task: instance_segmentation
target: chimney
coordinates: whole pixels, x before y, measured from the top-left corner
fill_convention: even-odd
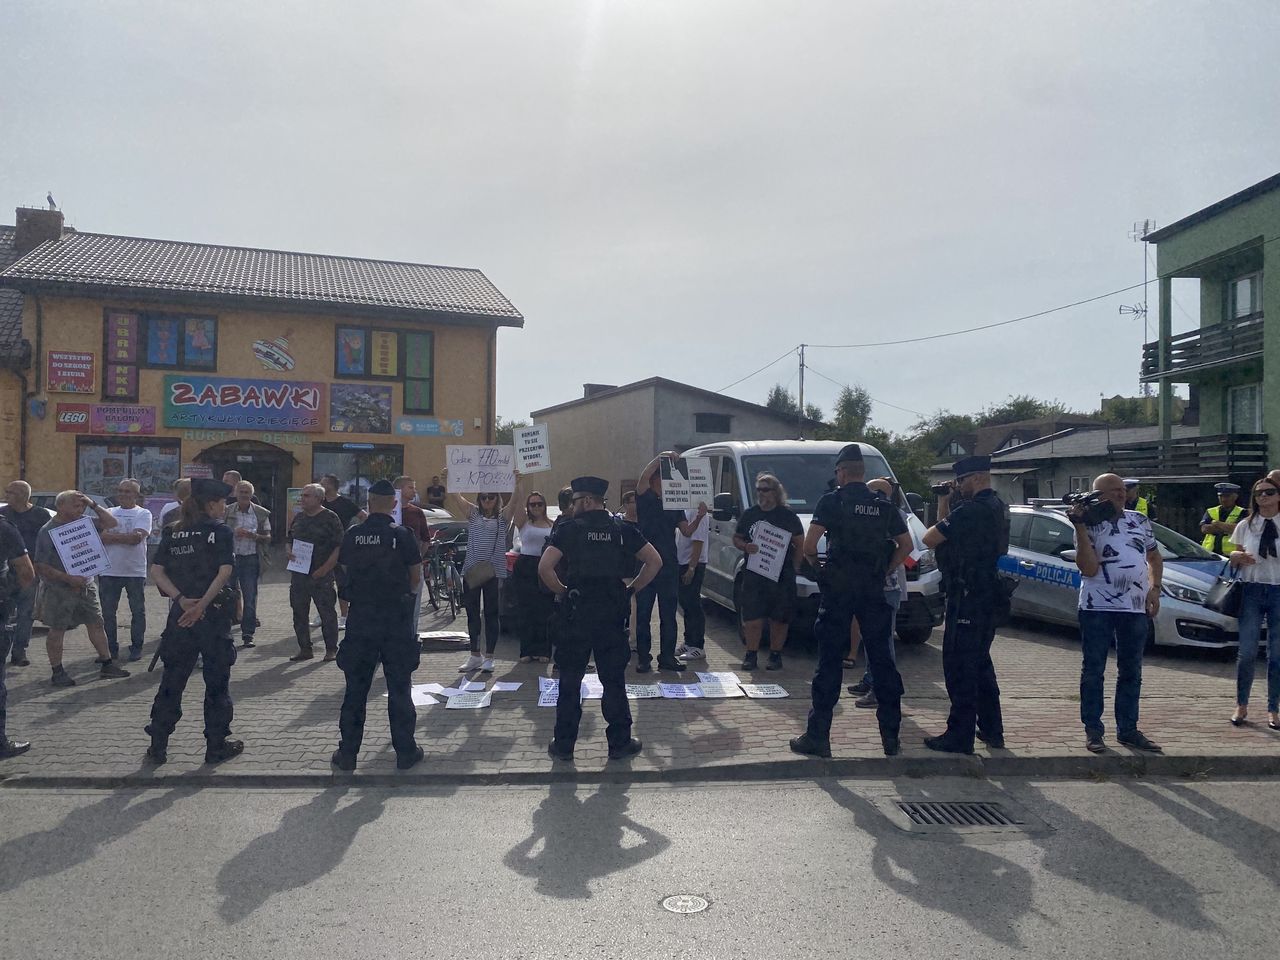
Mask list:
[[[616,385],[588,383],[583,385],[584,400],[618,389]]]
[[[64,234],[64,219],[61,211],[19,207],[16,211],[16,227],[14,239],[14,248],[16,253],[21,256],[31,251],[44,242],[51,240],[61,240]]]

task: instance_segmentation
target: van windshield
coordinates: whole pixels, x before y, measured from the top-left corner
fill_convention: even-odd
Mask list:
[[[742,459],[750,502],[754,502],[753,488],[755,478],[761,473],[771,473],[778,477],[787,493],[787,505],[798,514],[812,514],[820,497],[834,487],[834,459],[830,454],[785,453],[769,455],[751,455]],[[871,479],[892,475],[886,462],[881,457],[870,455],[865,458],[866,478]]]

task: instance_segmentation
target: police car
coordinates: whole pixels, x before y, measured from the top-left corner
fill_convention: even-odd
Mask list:
[[[1075,548],[1073,529],[1062,504],[1037,501],[1030,505],[1010,505],[1009,553],[1000,560],[1001,574],[1017,579],[1018,585],[1012,597],[1012,613],[1016,616],[1065,625],[1076,625],[1080,572],[1074,562]],[[1158,645],[1221,648],[1238,644],[1237,621],[1205,607],[1208,592],[1226,560],[1159,523],[1151,523],[1164,563],[1163,586],[1159,613],[1154,620],[1150,642]]]

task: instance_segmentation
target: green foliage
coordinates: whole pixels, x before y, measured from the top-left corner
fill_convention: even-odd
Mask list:
[[[1027,395],[1009,396],[1005,402],[987,407],[975,417],[978,426],[996,425],[1028,420],[1044,419],[1072,412],[1066,405],[1059,401],[1043,401]]]
[[[510,445],[514,443],[514,430],[531,425],[528,421],[521,419],[504,420],[502,417],[498,417],[495,426],[495,443],[499,445]]]
[[[1158,410],[1154,403],[1147,402],[1145,398],[1135,397],[1120,397],[1110,401],[1099,415],[1099,419],[1117,426],[1150,426],[1158,423]]]

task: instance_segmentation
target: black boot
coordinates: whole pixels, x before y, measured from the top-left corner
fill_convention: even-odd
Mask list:
[[[205,764],[219,763],[239,755],[244,751],[244,745],[242,741],[228,738],[217,744],[211,743],[207,746],[205,757]]]

